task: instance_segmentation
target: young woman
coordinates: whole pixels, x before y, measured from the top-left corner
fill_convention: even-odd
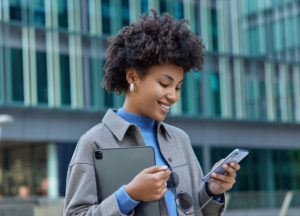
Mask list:
[[[126,97],[123,107],[117,110],[108,110],[101,123],[95,126],[83,135],[79,141],[69,166],[64,211],[64,216],[79,215],[92,216],[110,216],[133,215],[135,206],[141,201],[148,201],[159,200],[160,204],[161,216],[182,216],[186,214],[176,206],[174,194],[165,187],[171,172],[165,168],[189,162],[189,165],[175,169],[181,181],[176,191],[190,193],[195,201],[190,211],[197,210],[208,201],[208,205],[193,215],[218,216],[223,212],[225,200],[224,192],[230,189],[235,182],[236,172],[240,168],[238,164],[234,164],[224,167],[227,171],[226,175],[214,174],[210,183],[205,184],[201,181],[203,174],[200,166],[191,146],[188,135],[184,131],[162,122],[172,105],[180,99],[180,87],[184,81],[184,74],[191,70],[201,70],[204,60],[204,46],[200,37],[196,37],[185,25],[187,20],[177,21],[173,19],[166,13],[159,19],[156,10],[152,9],[153,16],[141,15],[141,20],[123,28],[116,36],[109,39],[111,44],[106,53],[107,57],[107,62],[104,68],[106,73],[103,79],[103,85],[109,93],[114,92],[118,94],[124,93]],[[98,148],[137,146],[146,146],[154,146],[157,166],[150,167],[142,171],[130,182],[117,190],[102,202],[98,204],[93,157],[94,150]]]

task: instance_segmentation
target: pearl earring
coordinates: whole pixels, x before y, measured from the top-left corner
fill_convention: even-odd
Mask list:
[[[134,83],[131,83],[130,86],[130,91],[134,91]]]

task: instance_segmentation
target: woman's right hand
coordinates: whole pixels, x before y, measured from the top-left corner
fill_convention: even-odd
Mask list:
[[[125,186],[125,189],[127,193],[131,198],[132,199],[138,201],[143,201],[147,202],[161,199],[167,191],[165,184],[167,181],[171,172],[170,170],[163,171],[169,167],[165,166],[152,166],[154,167],[147,168],[142,171],[136,176],[134,178],[130,183]]]

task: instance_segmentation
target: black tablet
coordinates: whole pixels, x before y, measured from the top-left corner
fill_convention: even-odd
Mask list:
[[[140,146],[136,147],[117,148],[95,149],[94,156],[95,172],[96,176],[97,186],[98,201],[99,203],[119,189],[123,185],[125,185],[132,181],[133,178],[144,169],[155,165],[155,152],[153,147],[149,146],[145,146],[141,147]],[[154,201],[152,202],[141,202],[134,210],[134,216],[160,216],[159,201]]]

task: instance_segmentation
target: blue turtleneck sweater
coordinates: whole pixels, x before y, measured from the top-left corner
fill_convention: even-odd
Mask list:
[[[161,166],[168,166],[167,162],[166,162],[161,153],[158,145],[157,136],[157,127],[154,119],[138,115],[128,112],[121,108],[117,112],[118,115],[130,123],[136,124],[139,128],[141,132],[147,146],[152,146],[155,150],[155,155],[156,165]],[[123,185],[116,193],[117,200],[121,213],[126,215],[139,204],[139,201],[132,200],[126,192]],[[170,216],[178,216],[177,212],[175,200],[174,196],[170,190],[164,195],[165,197],[169,213]]]

